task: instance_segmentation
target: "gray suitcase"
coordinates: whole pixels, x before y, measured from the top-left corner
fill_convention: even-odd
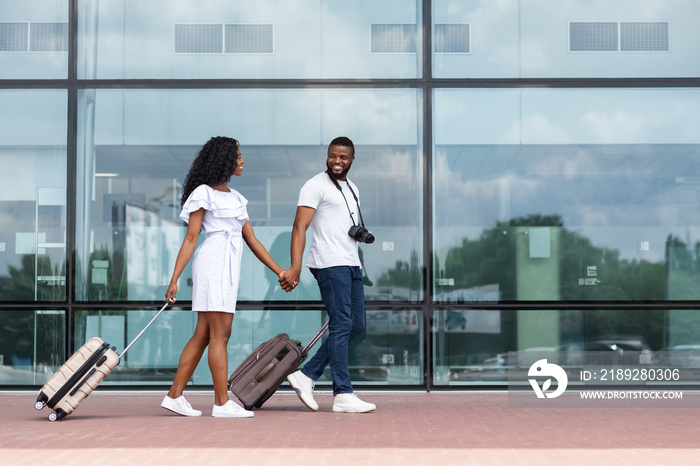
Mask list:
[[[275,392],[280,385],[286,380],[287,375],[295,371],[307,357],[309,351],[321,338],[328,328],[327,321],[307,345],[303,347],[300,341],[291,339],[286,333],[282,333],[259,345],[238,367],[229,378],[229,389],[241,402],[246,409],[260,408]]]

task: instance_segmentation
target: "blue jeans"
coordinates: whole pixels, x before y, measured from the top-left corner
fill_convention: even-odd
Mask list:
[[[365,326],[364,289],[362,279],[361,268],[354,266],[339,266],[320,269],[310,269],[319,284],[321,295],[329,317],[329,335],[317,352],[303,367],[302,373],[314,380],[318,380],[323,374],[325,367],[330,363],[334,395],[353,392],[348,365],[348,353],[349,341],[362,332]]]

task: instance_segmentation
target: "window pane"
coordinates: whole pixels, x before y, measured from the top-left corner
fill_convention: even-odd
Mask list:
[[[30,29],[30,50],[37,52],[68,52],[68,22],[54,22],[52,23],[32,23]]]
[[[77,231],[77,299],[82,300],[115,301],[163,299],[185,231],[185,224],[179,219],[182,182],[198,150],[212,135],[227,135],[240,139],[245,162],[244,175],[231,180],[230,186],[248,198],[248,210],[256,235],[282,267],[288,267],[291,233],[299,190],[306,180],[325,170],[327,145],[334,136],[349,135],[356,145],[356,158],[349,176],[359,187],[364,222],[378,240],[373,245],[362,244],[367,300],[413,301],[422,299],[422,196],[421,141],[417,140],[419,124],[417,112],[421,98],[417,90],[244,90],[87,90],[80,93],[79,164]],[[318,300],[320,296],[315,280],[306,268],[294,293],[286,293],[279,287],[277,278],[246,250],[243,255],[239,300]],[[191,299],[190,267],[181,276],[179,300]]]
[[[0,0],[0,11],[3,15],[0,19],[0,79],[66,79],[68,71],[68,0],[26,0],[20,1]]]
[[[349,348],[349,363],[352,381],[368,385],[416,385],[422,383],[422,321],[419,311],[369,311],[367,332],[354,339]],[[134,344],[118,366],[102,384],[111,385],[148,384],[161,385],[171,383],[176,371],[181,350],[192,335],[196,322],[196,314],[188,310],[170,311],[163,313],[148,331]],[[320,311],[298,310],[237,310],[228,349],[228,373],[232,373],[258,345],[280,333],[285,333],[306,345],[328,317]],[[79,347],[95,335],[115,346],[119,354],[155,315],[156,310],[80,310],[75,313],[75,349]],[[207,360],[203,357],[189,382],[196,386],[211,386],[212,382]],[[317,382],[317,386],[331,387],[331,378],[329,371]],[[310,350],[309,358],[313,356],[320,346],[320,342]]]
[[[573,52],[581,52],[585,51],[594,52],[615,51],[619,50],[618,30],[619,26],[617,22],[571,22],[569,25],[569,50]]]
[[[273,24],[225,24],[226,40],[226,44],[225,49],[226,53],[274,53]]]
[[[254,9],[249,3],[224,0],[209,1],[204,9],[198,0],[151,0],[147,2],[132,2],[121,0],[100,3],[98,9],[92,0],[79,0],[80,15],[79,36],[79,78],[211,78],[230,79],[253,78],[416,78],[420,72],[420,2],[416,0],[373,1],[307,0],[292,2],[282,2],[275,0],[256,0]],[[377,25],[390,29],[376,35]]]
[[[0,301],[65,301],[66,252],[66,92],[46,90],[2,90],[0,95],[0,158],[6,168],[0,171],[0,277]]]
[[[29,48],[29,36],[28,38],[29,23],[25,22],[2,22],[0,25],[0,51],[5,52],[26,52]]]
[[[589,78],[660,77],[697,77],[700,73],[700,61],[695,59],[698,46],[696,19],[700,11],[700,4],[696,2],[659,2],[655,0],[635,0],[568,2],[553,0],[506,0],[495,3],[476,0],[433,0],[433,76],[437,78]],[[469,53],[449,53],[442,49],[446,41],[444,25],[449,23],[468,24],[471,41]]]
[[[620,24],[620,49],[624,51],[633,51],[637,52],[654,51],[670,51],[669,28],[669,22],[624,22]]]
[[[470,53],[470,26],[468,23],[464,24],[450,24],[436,23],[434,26],[435,35],[434,33],[435,53]]]
[[[66,316],[64,311],[54,310],[3,310],[0,314],[0,387],[4,385],[23,386],[32,386],[43,385],[63,363],[65,359]]]
[[[606,360],[611,366],[620,364],[639,365],[641,353],[653,359],[652,352],[666,349],[665,322],[668,318],[664,310],[609,310],[605,309],[585,310],[483,310],[475,309],[461,310],[435,310],[432,321],[434,365],[434,384],[439,385],[503,385],[507,383],[510,369],[515,374],[527,368],[547,352],[559,356],[559,363],[568,370],[580,370],[585,360],[592,357]],[[676,348],[674,360],[669,362],[677,368],[697,367],[697,363],[688,363],[687,359],[697,353]],[[509,364],[508,352],[517,352],[518,368]],[[665,368],[666,361],[654,360],[655,364]],[[688,341],[697,342],[696,338]]]
[[[417,385],[423,383],[423,314],[416,310],[389,311],[385,310],[372,310],[366,312],[366,325],[365,334],[358,337],[351,342],[350,349],[349,362],[352,380],[366,384]],[[330,368],[326,368],[326,378],[331,381]]]
[[[416,28],[415,24],[371,24],[371,49],[372,53],[416,53]]]
[[[170,384],[174,378],[182,348],[192,336],[196,322],[196,314],[190,311],[180,311],[167,309],[129,350],[109,376],[101,385],[155,384],[159,385]],[[98,337],[116,348],[119,355],[154,317],[157,311],[151,310],[77,310],[74,314],[73,344],[76,351],[92,337]],[[198,372],[208,373],[205,356],[203,370]],[[193,377],[192,383],[198,383],[198,377]],[[207,383],[211,384],[210,374]]]
[[[700,138],[695,130],[700,119],[700,90],[694,89],[558,90],[440,90],[435,92],[434,231],[435,265],[434,300],[448,302],[570,300],[650,301],[699,299],[697,253],[700,240],[697,174],[700,170]]]
[[[664,320],[666,323],[668,335],[665,344],[665,348],[668,352],[669,365],[677,367],[698,369],[700,366],[700,316],[696,310],[680,309],[665,310]]]
[[[174,42],[174,53],[181,53],[204,54],[211,53],[221,53],[223,49],[223,30],[222,25],[212,24],[174,24],[175,35]]]

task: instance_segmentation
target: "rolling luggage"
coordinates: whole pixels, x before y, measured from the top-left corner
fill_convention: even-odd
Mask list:
[[[273,338],[259,345],[239,366],[231,375],[228,382],[230,391],[236,395],[246,409],[259,408],[270,398],[290,373],[294,372],[306,358],[310,349],[319,341],[328,328],[327,321],[306,346],[302,347],[301,342],[290,338],[286,333],[279,334]]]
[[[49,416],[49,421],[56,421],[72,413],[79,405],[119,363],[122,357],[164,310],[168,306],[167,301],[157,314],[120,354],[116,354],[116,347],[111,346],[98,337],[91,338],[57,371],[41,389],[35,403],[35,409],[40,410],[47,406],[53,409]]]

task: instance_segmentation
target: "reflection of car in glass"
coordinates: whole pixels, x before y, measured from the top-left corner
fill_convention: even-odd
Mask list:
[[[404,334],[417,332],[418,328],[418,321],[416,311],[367,311],[366,316],[366,331],[368,335],[377,334]]]
[[[449,310],[445,311],[444,322],[444,326],[445,330],[449,330],[458,329],[465,330],[467,325],[467,318],[464,316],[463,311]],[[433,328],[437,328],[439,320],[438,321],[438,316],[434,315],[432,321]]]
[[[676,345],[666,348],[665,352],[666,360],[665,362],[670,366],[681,368],[700,368],[700,345],[690,344],[684,345]]]
[[[469,366],[454,366],[450,367],[450,380],[455,381],[482,380],[507,381],[507,367],[508,357],[507,353],[499,353],[492,357],[485,359],[481,364]]]
[[[644,362],[644,358],[647,357],[647,363],[651,362],[650,358],[652,354],[651,348],[647,344],[640,340],[630,339],[599,339],[580,342],[567,343],[556,348],[555,350],[566,354],[562,356],[560,362],[567,365],[594,364],[627,363],[635,365]]]
[[[461,311],[447,311],[445,318],[445,329],[450,330],[455,328],[459,328],[463,330],[466,329],[467,320]]]

